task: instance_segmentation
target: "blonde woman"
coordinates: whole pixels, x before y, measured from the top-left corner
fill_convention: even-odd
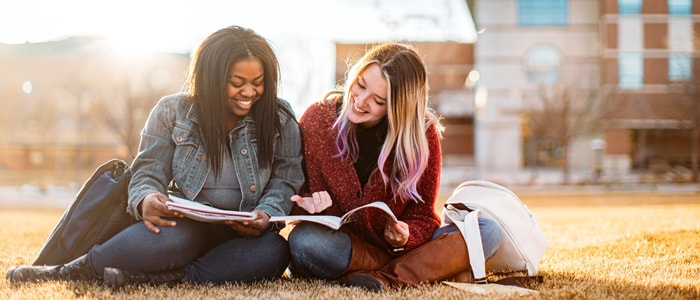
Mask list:
[[[330,279],[376,291],[392,286],[411,285],[451,278],[469,269],[465,241],[456,229],[444,228],[438,233],[447,232],[433,240],[433,235],[441,223],[433,208],[439,191],[441,164],[441,126],[438,118],[428,106],[428,84],[425,64],[414,48],[400,43],[385,43],[372,48],[350,68],[343,92],[330,93],[325,99],[310,106],[300,118],[304,149],[307,194],[294,196],[291,200],[308,213],[319,213],[339,216],[356,207],[375,201],[384,201],[398,218],[398,223],[388,219],[384,213],[375,209],[360,210],[354,222],[345,225],[337,231],[310,222],[297,224],[288,237],[291,254],[291,271],[294,276]],[[481,229],[489,233],[489,222]]]

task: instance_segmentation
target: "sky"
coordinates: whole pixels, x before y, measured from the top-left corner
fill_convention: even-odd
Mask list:
[[[282,66],[283,90],[291,98],[304,97],[298,93],[317,92],[320,96],[333,85],[334,69],[333,42],[357,42],[368,43],[393,40],[475,42],[476,34],[465,0],[196,0],[3,0],[0,6],[0,43],[11,44],[48,41],[83,35],[102,37],[109,40],[117,52],[133,55],[156,52],[189,52],[209,34],[220,28],[230,25],[239,25],[251,28],[268,39],[278,55]],[[310,79],[313,86],[308,87]]]
[[[474,41],[476,33],[469,31],[473,26],[468,18],[466,5],[463,0],[241,0],[224,1],[204,0],[193,1],[169,0],[124,0],[120,1],[70,0],[5,0],[0,7],[0,43],[11,43],[37,42],[62,38],[73,35],[93,35],[106,37],[143,50],[188,51],[208,34],[221,27],[234,24],[250,27],[265,36],[292,35],[319,38],[325,37],[349,41],[387,39],[398,36],[408,35],[425,40],[447,38],[462,41]],[[399,23],[408,24],[406,30],[401,30]]]

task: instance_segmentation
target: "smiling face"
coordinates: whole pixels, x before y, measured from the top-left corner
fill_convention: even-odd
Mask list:
[[[260,99],[264,91],[264,68],[262,62],[257,58],[250,57],[236,62],[231,66],[229,73],[228,80],[226,87],[226,93],[227,105],[231,113],[226,115],[226,121],[230,128],[251,110],[252,106]]]
[[[370,64],[364,69],[350,89],[350,104],[348,118],[350,122],[365,127],[373,127],[380,123],[387,114],[387,81],[383,75],[380,68],[377,64]]]

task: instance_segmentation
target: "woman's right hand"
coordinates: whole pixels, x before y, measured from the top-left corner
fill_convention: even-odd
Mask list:
[[[169,197],[161,193],[149,193],[140,203],[143,222],[149,231],[156,233],[160,233],[160,229],[156,226],[163,226],[172,227],[176,226],[176,222],[174,221],[163,218],[164,217],[172,217],[181,218],[185,216],[182,213],[169,210],[165,203]]]
[[[301,207],[311,214],[314,214],[322,211],[331,206],[332,200],[329,194],[325,190],[320,192],[314,192],[311,197],[304,197],[297,195],[291,196],[291,201],[297,203],[298,206]]]

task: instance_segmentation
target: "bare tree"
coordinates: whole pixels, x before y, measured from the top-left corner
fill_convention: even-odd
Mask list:
[[[140,140],[140,131],[144,125],[149,112],[158,100],[158,95],[162,96],[159,91],[151,89],[136,89],[127,79],[118,86],[117,98],[121,101],[111,101],[105,98],[95,104],[95,110],[102,120],[106,127],[120,137],[122,143],[127,147],[129,159],[133,159],[137,153]],[[114,105],[118,103],[118,107]]]
[[[556,86],[540,86],[536,92],[530,93],[525,102],[525,107],[522,112],[528,122],[528,126],[532,136],[537,137],[550,137],[557,143],[559,156],[558,160],[562,173],[562,182],[567,185],[570,181],[570,172],[568,155],[570,144],[576,136],[590,132],[599,126],[600,117],[596,109],[596,97],[593,91],[565,85]]]
[[[112,72],[109,80],[104,80],[100,91],[93,104],[94,114],[99,117],[103,129],[115,135],[126,148],[125,158],[128,162],[136,156],[140,140],[140,132],[146,121],[149,113],[158,100],[165,95],[180,91],[184,79],[181,75],[188,65],[189,60],[186,56],[174,54],[172,55],[161,55],[131,61],[105,61],[106,67],[117,71]]]

